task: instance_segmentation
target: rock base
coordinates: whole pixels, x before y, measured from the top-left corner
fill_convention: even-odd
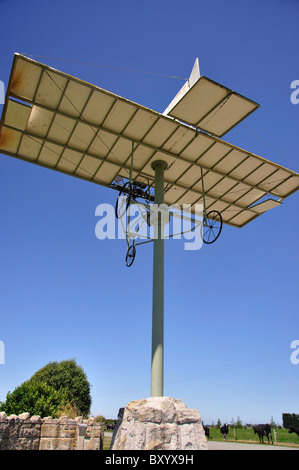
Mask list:
[[[126,407],[119,410],[118,420],[115,427],[111,443],[110,450],[208,450],[208,445],[204,430],[202,426],[199,412],[194,409],[188,409],[181,400],[168,397],[152,397],[136,401],[131,401]]]

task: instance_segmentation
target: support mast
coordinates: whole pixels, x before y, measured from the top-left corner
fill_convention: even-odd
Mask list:
[[[151,396],[163,396],[163,382],[164,354],[163,350],[164,338],[164,225],[161,220],[161,214],[159,214],[159,218],[157,223],[155,223],[154,229],[153,270],[153,294],[152,317],[152,353],[151,376]],[[152,167],[155,171],[155,204],[160,205],[164,203],[164,172],[167,167],[166,162],[160,160],[153,162]]]

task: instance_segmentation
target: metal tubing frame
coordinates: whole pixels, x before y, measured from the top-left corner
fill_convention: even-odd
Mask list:
[[[204,222],[206,219],[206,203],[205,198],[204,181],[203,169],[201,166],[201,172],[202,188],[203,203],[204,207]]]
[[[199,226],[205,227],[209,226],[205,224],[206,217],[203,215],[203,219],[204,220],[197,220],[193,217],[188,217],[179,215],[173,212],[169,212],[169,217],[176,217],[196,224],[190,229],[166,236],[164,234],[164,240],[165,240],[194,231]],[[120,219],[126,239],[128,248],[129,244],[131,238],[133,239],[133,243],[136,247],[147,243],[154,242],[154,238],[150,238],[144,235],[139,234],[135,237],[130,236],[135,234],[129,230],[129,224],[126,228],[121,217]],[[151,205],[142,203],[132,200],[129,205],[135,205],[143,207],[147,210],[146,211],[150,210]],[[135,238],[139,237],[147,240],[143,242],[135,243]],[[144,218],[141,216],[138,220],[141,220],[141,224],[138,231],[144,223],[146,223]],[[206,212],[204,209],[204,215]]]

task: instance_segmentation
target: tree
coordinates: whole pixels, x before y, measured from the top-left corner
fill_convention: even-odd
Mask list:
[[[51,362],[36,372],[28,382],[32,384],[38,382],[42,382],[52,387],[57,391],[64,391],[68,399],[68,402],[78,410],[79,414],[85,417],[89,415],[91,403],[90,385],[83,369],[77,365],[75,359],[70,360],[66,360],[59,362]]]
[[[54,388],[43,382],[36,382],[34,383],[24,382],[12,392],[8,392],[5,402],[0,403],[0,411],[4,411],[8,415],[14,414],[18,415],[28,411],[32,415],[38,415],[42,417],[51,416],[56,417],[61,409],[67,404],[68,400],[67,394],[62,390],[55,390]]]
[[[242,422],[239,416],[237,418],[237,423],[236,421],[235,427],[239,429],[243,427],[242,424]]]
[[[273,418],[273,416],[271,416],[270,425],[272,427],[276,427],[276,424]]]

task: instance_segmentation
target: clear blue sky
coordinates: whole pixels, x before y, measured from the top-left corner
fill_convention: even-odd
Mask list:
[[[0,154],[0,315],[0,339],[5,345],[5,364],[0,365],[0,400],[48,362],[74,358],[83,367],[92,386],[92,413],[112,418],[131,400],[149,397],[150,391],[152,264],[152,244],[141,247],[131,270],[125,267],[125,240],[98,240],[95,235],[95,209],[99,203],[115,203],[116,192]],[[298,147],[299,105],[290,103],[291,81],[299,80],[298,57],[298,32],[299,6],[297,0],[218,0],[181,2],[174,0],[130,1],[74,1],[0,0],[1,30],[0,79],[7,85],[14,52],[107,65],[98,67],[47,59],[40,61],[160,112],[164,110],[183,84],[181,80],[111,68],[118,67],[188,77],[197,56],[202,74],[260,103],[261,107],[244,121],[254,133],[241,123],[223,139],[297,172],[299,167]],[[266,422],[272,418],[280,424],[282,412],[298,413],[299,366],[291,363],[291,341],[299,339],[298,316],[298,193],[240,230],[226,226],[217,242],[196,252],[183,250],[183,241],[165,241],[165,395],[182,399],[189,407],[198,409],[205,423],[240,419],[244,422]]]

